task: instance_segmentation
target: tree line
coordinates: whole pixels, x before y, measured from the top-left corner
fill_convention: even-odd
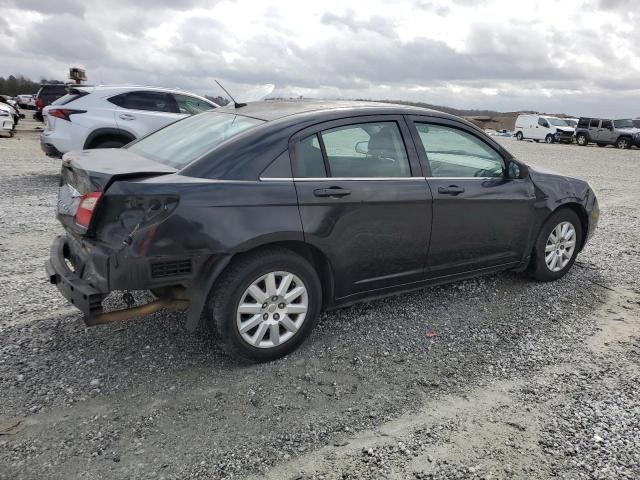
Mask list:
[[[6,78],[0,76],[0,94],[4,95],[15,96],[21,94],[35,94],[43,83],[65,83],[60,81],[54,80],[41,79],[39,82],[35,82],[30,79],[25,77],[22,75],[10,75]]]

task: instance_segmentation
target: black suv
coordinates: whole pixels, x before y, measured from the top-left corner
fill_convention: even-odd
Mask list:
[[[50,280],[84,314],[86,323],[92,325],[151,313],[161,308],[187,308],[187,328],[195,328],[202,322],[211,325],[220,344],[230,353],[254,360],[269,360],[289,353],[307,337],[322,310],[408,290],[502,270],[527,270],[540,281],[557,280],[567,272],[597,224],[598,208],[594,193],[586,182],[528,168],[480,129],[461,119],[441,112],[405,106],[359,102],[268,101],[221,108],[180,120],[121,149],[98,149],[64,154],[57,214],[67,233],[54,241],[47,267]],[[102,300],[113,290],[149,290],[160,299],[144,306],[134,306],[131,294],[123,296],[129,308],[103,313]]]
[[[59,84],[42,84],[36,95],[36,111],[33,117],[40,121],[43,121],[43,117],[42,112],[44,108],[63,96],[67,94],[68,85],[61,83]]]
[[[605,119],[580,117],[575,133],[577,145],[585,146],[591,143],[596,143],[599,147],[603,147],[607,145],[614,145],[618,148],[623,149],[631,148],[633,145],[640,146],[640,130],[631,119]]]

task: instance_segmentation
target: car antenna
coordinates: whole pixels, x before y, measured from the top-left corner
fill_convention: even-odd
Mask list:
[[[219,86],[229,97],[233,102],[234,103],[234,107],[237,108],[243,107],[247,105],[246,103],[241,103],[237,102],[218,80],[214,80]]]

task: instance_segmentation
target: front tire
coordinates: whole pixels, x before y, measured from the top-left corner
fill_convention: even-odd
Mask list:
[[[230,265],[216,281],[209,296],[206,312],[207,318],[213,328],[217,343],[230,356],[256,362],[270,361],[284,356],[296,349],[309,335],[318,319],[321,307],[322,291],[320,280],[312,265],[305,259],[285,248],[271,248],[245,255]]]
[[[545,282],[556,280],[564,276],[570,269],[575,261],[582,239],[582,225],[576,213],[568,208],[563,208],[553,213],[544,224],[539,234],[534,247],[531,269],[533,277],[537,280]]]
[[[516,134],[516,138],[518,141],[522,141],[524,137],[523,138],[523,133],[520,131],[519,130]]]
[[[555,140],[553,135],[552,134],[548,134],[545,138],[545,142],[549,144],[554,143]]]
[[[576,143],[580,146],[587,146],[588,144],[588,139],[586,135],[584,134],[578,134],[576,137]]]

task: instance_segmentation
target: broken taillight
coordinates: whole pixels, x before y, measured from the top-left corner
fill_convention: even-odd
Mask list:
[[[91,192],[82,196],[75,215],[75,220],[78,225],[88,229],[95,210],[102,195],[102,192]]]

